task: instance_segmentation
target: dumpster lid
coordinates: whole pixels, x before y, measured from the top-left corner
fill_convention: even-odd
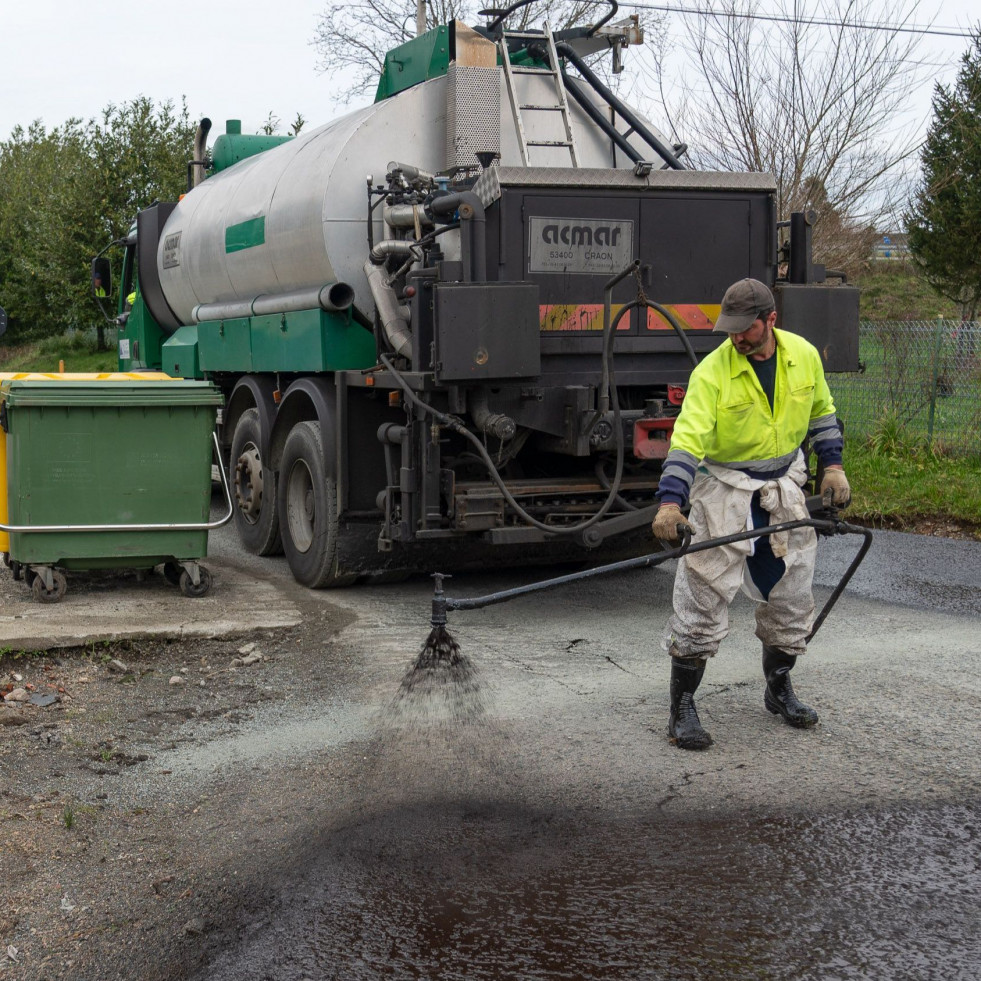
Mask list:
[[[0,382],[8,380],[103,381],[142,380],[158,380],[163,381],[184,380],[156,370],[144,370],[131,372],[33,372],[29,371],[15,372],[0,372]]]
[[[87,379],[73,379],[58,375],[41,378],[11,378],[0,381],[0,397],[10,408],[36,406],[77,405],[121,407],[131,406],[222,405],[223,396],[211,382],[177,379],[130,379],[109,380],[97,376]]]

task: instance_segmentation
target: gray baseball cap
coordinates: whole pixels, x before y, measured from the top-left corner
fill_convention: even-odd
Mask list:
[[[723,298],[720,315],[714,327],[714,331],[732,334],[746,331],[762,312],[775,308],[775,301],[769,288],[757,279],[745,278],[731,285],[727,290]]]

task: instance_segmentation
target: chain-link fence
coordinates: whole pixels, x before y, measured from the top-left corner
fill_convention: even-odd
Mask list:
[[[864,320],[860,327],[860,352],[861,372],[828,376],[840,418],[845,422],[848,439],[868,437],[887,431],[911,440],[921,439],[947,451],[972,455],[981,454],[981,323],[945,320],[876,322]]]

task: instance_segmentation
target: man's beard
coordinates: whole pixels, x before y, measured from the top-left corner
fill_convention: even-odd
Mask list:
[[[761,352],[768,346],[771,335],[769,329],[764,335],[760,342],[747,348],[737,345],[737,350],[743,355],[748,357]],[[741,342],[742,345],[747,342]]]

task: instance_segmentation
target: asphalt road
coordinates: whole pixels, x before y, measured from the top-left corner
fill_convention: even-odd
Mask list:
[[[296,717],[267,720],[263,742],[270,748],[293,740],[288,765],[317,775],[325,787],[319,833],[295,842],[295,863],[270,869],[262,895],[243,897],[243,917],[217,940],[201,979],[428,978],[854,978],[976,978],[981,972],[981,828],[979,824],[981,544],[878,532],[870,555],[793,674],[797,690],[821,715],[816,729],[796,732],[765,711],[751,603],[739,598],[732,608],[732,634],[708,669],[697,704],[717,743],[706,753],[679,752],[665,739],[668,664],[656,641],[670,610],[671,568],[602,577],[475,612],[450,614],[450,628],[479,673],[475,692],[444,685],[414,699],[397,699],[400,680],[428,631],[431,584],[421,577],[403,584],[308,594],[303,606],[340,605],[354,616],[350,626],[324,643],[324,664],[343,666],[352,683],[331,705],[309,706],[299,742]],[[858,545],[851,537],[822,542],[815,592],[822,603]],[[448,584],[451,595],[478,595],[539,577],[536,572],[458,576]],[[294,595],[281,560],[253,566],[286,596]],[[214,541],[215,560],[248,564],[227,536]]]

